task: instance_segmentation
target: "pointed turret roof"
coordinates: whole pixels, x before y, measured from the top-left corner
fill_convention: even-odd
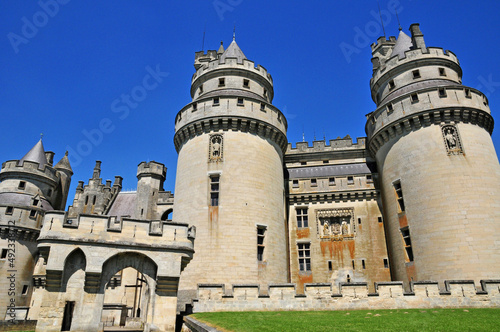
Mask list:
[[[220,58],[220,63],[224,63],[226,58],[236,58],[238,63],[243,63],[243,59],[248,59],[246,57],[235,41],[234,39],[224,52]]]
[[[218,48],[217,54],[223,54],[224,52],[223,42],[222,40],[219,48],[219,50]]]
[[[45,151],[43,145],[42,140],[41,138],[26,155],[19,160],[18,165],[23,165],[24,161],[29,161],[39,163],[39,168],[41,168],[45,165],[47,164],[47,159],[45,153]]]
[[[412,39],[402,31],[400,31],[395,45],[393,48],[391,57],[397,54],[400,58],[404,58],[405,56],[405,52],[412,49],[413,48]]]
[[[56,164],[54,168],[59,169],[63,169],[68,170],[72,173],[73,173],[68,157],[68,151],[66,151],[66,152],[62,159]]]

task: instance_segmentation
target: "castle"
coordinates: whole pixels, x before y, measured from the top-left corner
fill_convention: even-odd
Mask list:
[[[248,60],[234,39],[228,47],[196,53],[191,88],[192,100],[176,114],[174,142],[178,155],[175,195],[163,188],[167,168],[155,161],[139,163],[137,191],[122,192],[121,177],[104,183],[100,177],[101,164],[98,160],[88,183],[79,182],[72,205],[64,212],[73,171],[66,155],[54,166],[54,153],[45,151],[41,139],[22,159],[3,162],[0,174],[0,286],[13,292],[0,298],[1,319],[37,319],[37,331],[97,330],[107,325],[154,326],[159,330],[173,329],[176,311],[183,311],[196,298],[209,298],[230,284],[257,285],[263,289],[268,285],[292,283],[300,295],[313,283],[327,283],[338,289],[340,285],[366,283],[372,293],[375,283],[398,281],[406,290],[415,282],[456,279],[478,281],[500,277],[498,264],[500,227],[497,197],[500,193],[500,167],[491,138],[494,123],[485,94],[461,84],[462,71],[455,53],[426,45],[418,24],[410,25],[410,37],[401,30],[398,37],[380,38],[372,46],[373,75],[369,85],[376,108],[367,115],[366,137],[353,142],[350,137],[293,144],[287,142],[287,119],[272,103],[274,94],[272,77],[265,68]],[[254,287],[245,286],[244,300]],[[214,289],[205,294],[198,287]]]

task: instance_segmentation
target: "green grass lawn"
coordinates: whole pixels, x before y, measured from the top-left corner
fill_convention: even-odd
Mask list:
[[[363,310],[341,311],[312,311],[292,312],[288,311],[276,312],[227,312],[199,313],[191,315],[195,318],[219,329],[225,331],[307,331],[500,331],[500,309],[409,309],[405,310]]]

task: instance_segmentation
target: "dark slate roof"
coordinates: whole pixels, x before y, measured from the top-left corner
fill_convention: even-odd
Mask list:
[[[43,145],[42,140],[40,139],[27,154],[19,160],[18,165],[23,165],[24,161],[30,161],[34,162],[39,163],[39,168],[43,168],[43,166],[47,164],[47,161]]]
[[[246,57],[235,41],[234,39],[229,46],[224,52],[220,58],[220,62],[218,63],[225,63],[226,58],[236,58],[238,63],[243,63],[243,59],[247,59]]]
[[[31,198],[32,200],[33,195],[18,193],[13,193],[5,192],[0,194],[0,205],[7,206],[31,206],[32,204]],[[48,201],[42,198],[41,201],[41,208],[46,211],[50,211],[54,209]]]
[[[68,170],[72,173],[73,173],[68,157],[68,153],[67,150],[64,156],[54,167],[54,168],[59,169],[64,169]]]
[[[376,172],[376,168],[375,164],[371,163],[359,163],[355,164],[329,165],[312,167],[288,168],[289,178],[293,179],[298,178],[310,178],[319,177],[340,176],[347,175],[368,174]]]
[[[134,219],[135,215],[135,212],[137,196],[137,192],[120,192],[113,203],[112,207],[109,211],[108,215],[115,216],[119,219],[124,216],[128,216]]]
[[[411,49],[413,46],[411,38],[402,31],[400,31],[398,38],[394,47],[393,48],[391,56],[398,55],[400,59],[405,57],[405,52]]]

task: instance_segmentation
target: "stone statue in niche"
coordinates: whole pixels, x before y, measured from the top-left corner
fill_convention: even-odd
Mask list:
[[[329,235],[330,231],[329,233],[329,222],[327,221],[325,221],[323,227],[323,234],[324,236]]]
[[[454,155],[463,154],[463,151],[460,139],[458,132],[458,130],[455,125],[445,125],[440,129],[442,129],[442,133],[444,141],[448,154],[449,155]]]
[[[348,226],[346,222],[344,222],[346,221],[342,222],[342,233],[343,235],[347,235],[348,233]]]
[[[223,155],[223,136],[220,134],[215,134],[210,136],[209,147],[209,161],[215,162],[222,161]]]
[[[341,230],[341,225],[339,223],[335,223],[334,225],[333,223],[333,235],[340,235],[342,231]]]

